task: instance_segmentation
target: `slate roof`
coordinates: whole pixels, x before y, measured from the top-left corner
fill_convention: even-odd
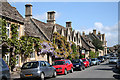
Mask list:
[[[65,31],[65,27],[62,26],[58,24],[53,25],[51,24],[40,21],[34,18],[31,18],[31,21],[35,24],[33,25],[37,25],[36,26],[43,34],[48,40],[51,40],[52,38],[53,30],[53,26],[56,26],[56,29],[58,33],[61,33],[61,29],[64,29]],[[36,30],[34,29],[35,30],[30,29],[31,27],[29,26],[33,26],[32,23],[28,24],[30,23],[26,23],[25,26],[26,26],[25,31],[27,35],[36,37],[40,37],[40,35],[38,34],[36,34]]]
[[[94,46],[87,36],[81,36],[81,41],[85,42],[82,44],[86,44],[85,47],[86,49],[88,47],[89,48],[96,48]],[[87,46],[87,47],[86,47],[86,46]]]
[[[24,21],[24,19],[21,15],[17,10],[16,8],[11,6],[8,2],[2,2],[0,8],[0,16],[11,19],[12,20],[17,21],[21,23],[25,22]]]

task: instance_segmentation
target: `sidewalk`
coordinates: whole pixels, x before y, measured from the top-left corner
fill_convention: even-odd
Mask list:
[[[20,78],[20,71],[16,71],[14,72],[10,72],[11,76],[12,79],[19,78]]]

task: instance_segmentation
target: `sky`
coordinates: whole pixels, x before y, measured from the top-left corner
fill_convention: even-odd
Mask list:
[[[56,18],[56,23],[62,25],[62,26],[66,26],[66,21],[71,21],[72,23],[72,28],[77,31],[78,31],[82,34],[83,31],[85,31],[85,34],[89,34],[90,31],[91,33],[93,29],[96,29],[98,33],[99,30],[101,33],[105,33],[106,38],[108,47],[113,46],[117,44],[118,44],[118,3],[116,2],[10,2],[11,5],[17,8],[17,9],[24,18],[25,12],[25,4],[29,3],[33,5],[32,11],[33,17],[41,21],[46,22],[47,18],[47,14],[46,16],[47,11],[56,11],[55,20]]]

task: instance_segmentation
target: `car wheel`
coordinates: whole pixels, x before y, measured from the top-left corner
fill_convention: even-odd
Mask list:
[[[80,68],[80,71],[82,71],[82,65]]]
[[[53,72],[53,77],[56,77],[57,75],[56,71]]]
[[[85,66],[83,66],[83,70],[85,70]]]
[[[73,73],[73,69],[72,67],[70,72]]]
[[[64,74],[67,75],[67,70],[65,68]]]
[[[44,80],[45,76],[44,73],[41,73],[40,78],[42,80]]]

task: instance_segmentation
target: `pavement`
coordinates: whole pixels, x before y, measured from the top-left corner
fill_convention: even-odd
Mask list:
[[[100,64],[101,65],[92,66],[88,68],[84,69],[86,70],[80,71],[74,71],[73,73],[69,73],[66,75],[57,75],[57,77],[55,78],[46,78],[46,80],[53,80],[60,79],[58,80],[62,79],[60,80],[66,79],[64,80],[69,79],[67,80],[74,79],[79,79],[77,80],[82,79],[88,80],[87,79],[91,80],[95,79],[94,80],[98,79],[97,80],[101,79],[104,80],[102,79],[107,80],[115,80],[120,79],[120,72],[116,69],[115,68],[115,64],[108,64],[108,61],[105,62]],[[19,73],[20,72],[15,72],[15,73],[11,75],[12,79],[19,79],[20,78]]]

